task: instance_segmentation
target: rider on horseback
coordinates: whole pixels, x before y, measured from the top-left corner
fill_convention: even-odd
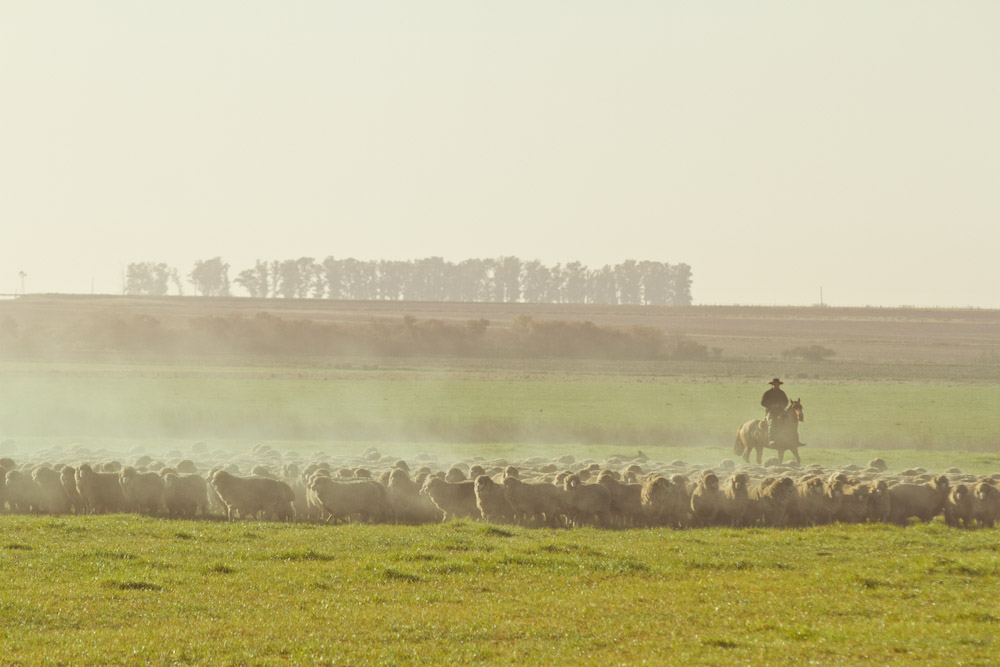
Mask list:
[[[765,409],[765,419],[767,426],[767,436],[770,447],[774,447],[776,443],[775,441],[778,430],[778,424],[789,404],[789,400],[786,394],[779,387],[783,384],[778,378],[774,378],[770,383],[772,388],[765,392],[760,403]]]

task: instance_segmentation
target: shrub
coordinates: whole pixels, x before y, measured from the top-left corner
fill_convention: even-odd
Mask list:
[[[792,359],[801,359],[807,361],[822,361],[834,356],[837,353],[833,350],[816,344],[809,346],[800,346],[783,351],[782,357]]]

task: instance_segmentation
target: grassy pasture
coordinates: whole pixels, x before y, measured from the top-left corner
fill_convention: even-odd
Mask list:
[[[1,515],[0,529],[0,664],[276,664],[493,662],[607,664],[996,664],[1000,575],[996,530],[949,530],[940,522],[916,526],[832,526],[803,530],[547,530],[459,522],[415,527],[193,522],[125,516],[44,517]],[[166,326],[184,327],[192,316],[258,313],[333,322],[412,316],[458,321],[483,317],[502,327],[519,315],[621,326],[642,323],[724,348],[721,360],[699,362],[622,362],[538,359],[144,358],[89,359],[0,357],[0,442],[14,455],[77,443],[95,451],[188,452],[195,441],[243,452],[264,441],[277,449],[355,454],[371,444],[396,457],[433,452],[442,464],[470,456],[516,459],[536,455],[602,459],[641,449],[652,458],[711,464],[729,457],[738,423],[760,415],[759,400],[769,378],[778,374],[806,407],[804,464],[860,464],[881,455],[893,470],[919,466],[936,471],[955,466],[975,475],[1000,471],[1000,311],[937,311],[894,309],[689,308],[668,309],[488,304],[413,304],[285,301],[36,297],[0,303],[0,320],[11,315],[20,327],[71,326],[95,315],[149,314]],[[811,363],[782,359],[781,350],[802,344],[824,344],[838,352],[833,362]]]
[[[761,384],[707,377],[687,381],[650,372],[609,376],[571,365],[544,375],[498,366],[491,370],[461,368],[296,368],[131,364],[97,365],[20,363],[0,365],[0,433],[5,437],[223,439],[345,442],[372,441],[431,443],[521,443],[538,447],[549,445],[600,445],[630,447],[731,447],[739,423],[760,416]],[[979,384],[885,383],[864,385],[788,380],[790,396],[803,398],[807,417],[800,430],[802,440],[817,448],[914,449],[997,451],[1000,444],[1000,386]]]
[[[994,664],[1000,614],[992,602],[1000,593],[996,532],[949,530],[941,522],[903,529],[887,526],[835,526],[804,530],[706,530],[554,531],[457,522],[431,526],[328,526],[175,521],[121,516],[58,518],[6,516],[0,523],[0,574],[8,584],[0,589],[0,634],[5,664],[265,664],[521,662],[548,664],[797,664],[801,663]]]

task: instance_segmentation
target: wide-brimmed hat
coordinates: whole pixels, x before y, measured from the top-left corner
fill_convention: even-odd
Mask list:
[[[776,384],[780,385],[784,383],[777,378],[775,378],[771,380],[769,384],[773,385]]]

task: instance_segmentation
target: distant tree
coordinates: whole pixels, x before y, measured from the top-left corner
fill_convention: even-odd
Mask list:
[[[257,260],[254,267],[240,272],[233,281],[245,289],[251,297],[258,298],[267,298],[269,290],[269,272],[267,262]]]
[[[592,292],[591,303],[610,305],[618,303],[618,297],[615,274],[610,265],[606,265],[593,273],[591,279]]]
[[[168,294],[168,283],[177,273],[164,263],[142,262],[127,265],[124,293],[130,295],[144,295],[160,296]]]
[[[404,286],[412,284],[412,266],[409,262],[399,261],[379,261],[377,265],[376,282],[376,298],[383,300],[399,300],[403,297]]]
[[[376,287],[377,269],[374,262],[363,262],[352,258],[348,258],[342,261],[342,276],[344,288],[344,298],[358,300],[374,300],[378,297]]]
[[[562,273],[562,279],[560,287],[562,302],[579,304],[587,302],[590,277],[587,267],[577,261],[566,264]]]
[[[176,268],[171,267],[169,271],[169,280],[173,285],[176,291],[177,295],[181,296],[185,295],[184,294],[183,284],[179,273]]]
[[[322,262],[321,267],[326,288],[326,297],[332,299],[340,299],[344,298],[344,291],[342,269],[342,262],[329,255]]]
[[[636,260],[627,260],[614,267],[614,272],[618,294],[618,302],[622,304],[635,305],[641,303],[640,297],[641,285],[641,277]]]
[[[279,263],[277,272],[275,276],[275,290],[278,296],[285,298],[294,298],[299,295],[301,288],[300,264],[295,260],[284,260]]]
[[[223,262],[219,256],[208,260],[200,260],[196,261],[193,269],[189,275],[189,280],[194,286],[197,293],[203,296],[230,296],[230,284],[228,275],[229,265]]]
[[[558,263],[549,269],[549,279],[545,289],[544,301],[548,303],[558,303],[563,302],[562,295],[562,286],[565,280],[564,270],[561,263]]]
[[[328,291],[327,276],[326,272],[322,264],[310,259],[310,263],[304,270],[309,274],[309,296],[319,299],[326,297]]]
[[[521,298],[521,282],[522,262],[517,256],[506,256],[497,258],[494,271],[494,302],[509,303],[519,302]]]
[[[685,335],[681,334],[676,334],[671,338],[670,345],[670,359],[691,361],[694,360],[703,360],[709,358],[710,352],[707,346],[689,338]]]
[[[450,301],[471,302],[480,301],[483,293],[488,291],[491,280],[489,264],[480,259],[469,259],[461,262],[457,265],[453,280],[449,280],[449,287]]]
[[[521,276],[522,292],[524,300],[529,303],[544,303],[548,301],[548,297],[552,294],[551,284],[552,276],[550,269],[537,260],[531,260],[523,263]]]
[[[270,282],[268,288],[268,292],[269,296],[276,298],[280,296],[279,287],[282,261],[273,260],[268,263],[268,273],[270,277]]]
[[[296,260],[298,272],[298,282],[295,296],[299,298],[308,298],[314,289],[314,283],[315,273],[313,269],[315,263],[314,258],[304,257]]]
[[[671,294],[670,305],[691,305],[692,301],[691,291],[692,277],[691,267],[683,263],[671,266],[672,287]]]
[[[446,300],[448,295],[447,287],[448,275],[454,269],[454,265],[445,262],[443,258],[435,256],[418,260],[412,263],[404,281],[403,299],[413,299],[429,301],[437,301]]]
[[[650,305],[669,305],[672,294],[672,275],[669,265],[661,262],[649,261],[638,262],[637,267],[640,275],[641,287],[641,299],[643,304]]]

